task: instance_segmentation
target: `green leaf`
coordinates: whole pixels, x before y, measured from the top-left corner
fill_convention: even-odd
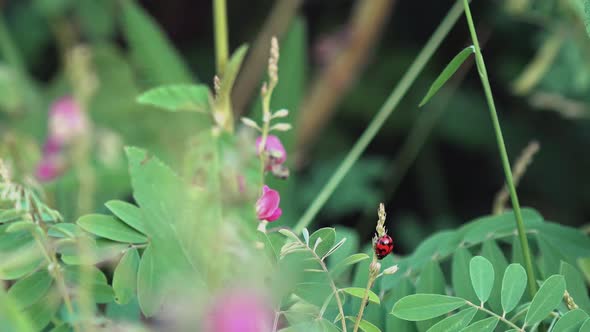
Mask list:
[[[587,290],[582,276],[578,270],[573,266],[565,262],[561,262],[560,270],[560,274],[564,276],[566,283],[566,288],[571,297],[573,298],[575,303],[582,309],[587,312],[590,312],[590,300],[588,296]]]
[[[209,103],[210,96],[208,87],[204,85],[192,85],[185,84],[181,85],[167,85],[154,88],[147,91],[138,96],[137,101],[142,104],[158,107],[172,112],[181,111],[185,111],[208,112],[210,108]]]
[[[357,253],[359,254],[354,254],[348,257],[341,261],[336,265],[330,271],[332,275],[337,275],[343,271],[347,266],[353,265],[357,263],[370,258],[367,254],[361,253]]]
[[[334,243],[336,236],[335,229],[326,227],[327,228],[322,228],[314,232],[310,237],[310,246],[313,250],[315,246],[315,251],[319,257],[323,257],[330,249]],[[318,238],[321,238],[321,243],[320,241],[316,248],[316,243],[318,240]]]
[[[7,234],[8,233],[12,233],[24,231],[29,232],[33,232],[35,228],[39,228],[39,226],[31,221],[32,220],[24,220],[22,221],[18,221],[10,223],[6,229]]]
[[[58,311],[59,307],[60,307],[61,299],[57,291],[53,291],[55,292],[50,292],[46,295],[40,300],[26,309],[25,308],[24,312],[31,320],[36,331],[41,331],[50,323],[52,319]]]
[[[152,252],[157,268],[161,270],[163,275],[170,273],[183,273],[183,278],[191,277],[192,284],[202,282],[202,277],[198,269],[207,259],[212,264],[217,264],[217,258],[208,254],[208,250],[216,245],[217,241],[218,228],[214,222],[220,213],[218,209],[218,203],[221,199],[213,189],[205,191],[189,191],[185,181],[157,158],[142,149],[127,147],[126,151],[128,159],[134,198],[140,207],[145,234],[149,236],[152,247],[159,249]],[[214,145],[215,141],[207,141],[206,144]],[[194,219],[198,214],[199,220]]]
[[[137,276],[140,259],[138,252],[136,248],[132,248],[126,252],[115,269],[112,283],[115,294],[115,301],[120,304],[126,304],[135,296],[137,285]]]
[[[53,237],[60,238],[74,238],[80,235],[83,231],[76,224],[72,223],[58,223],[49,227],[48,231],[48,235]]]
[[[30,332],[39,331],[34,329],[32,322],[28,317],[19,307],[12,297],[7,296],[3,288],[0,286],[0,322],[2,322],[2,327],[4,331],[11,332]]]
[[[446,82],[446,81],[452,77],[452,76],[466,59],[475,52],[475,48],[473,46],[469,46],[456,55],[436,79],[432,84],[430,88],[425,96],[422,100],[419,105],[420,107],[427,103]]]
[[[463,328],[469,324],[474,317],[477,312],[477,308],[470,307],[444,319],[432,326],[427,332],[452,332],[457,331]]]
[[[122,11],[121,15],[123,32],[131,50],[134,62],[139,64],[141,70],[145,75],[148,82],[152,85],[186,83],[190,83],[192,80],[190,71],[176,50],[153,19],[148,15],[146,11],[133,0],[122,1]]]
[[[590,332],[590,318],[585,320],[579,330],[579,332]]]
[[[49,274],[46,269],[39,270],[41,271],[36,272],[31,275],[16,282],[8,291],[8,295],[12,297],[16,303],[18,303],[19,308],[25,308],[33,304],[47,294],[53,282],[53,278]]]
[[[18,279],[33,272],[43,264],[46,264],[45,259],[39,247],[36,243],[27,241],[23,245],[18,247],[13,250],[6,252],[0,251],[0,280],[13,280]],[[11,234],[21,234],[26,232],[20,232],[18,233],[8,233]]]
[[[364,319],[360,319],[362,320],[359,323],[359,329],[365,332],[381,332],[381,331],[378,327]],[[350,321],[354,323],[356,321],[356,317],[349,316],[345,317]]]
[[[103,272],[94,266],[82,265],[84,266],[77,265],[75,266],[66,266],[64,274],[65,275],[66,285],[70,288],[74,289],[83,288],[93,297],[93,301],[97,303],[109,303],[113,301],[114,294],[113,290],[107,282],[106,277]]]
[[[19,210],[12,209],[8,210],[5,210],[0,212],[0,224],[16,220],[18,220],[23,217],[26,213],[25,211]]]
[[[61,323],[61,324],[55,326],[48,332],[72,332],[73,330],[73,329],[69,324],[65,323]]]
[[[79,250],[79,244],[72,239],[62,239],[57,242],[57,251],[62,254],[61,258],[63,262],[69,265],[82,265],[95,264],[109,260],[119,256],[121,252],[122,252],[128,248],[128,244],[124,243],[114,242],[110,240],[100,238],[93,241],[89,239],[81,243],[93,254],[89,256]]]
[[[429,319],[440,316],[461,307],[466,304],[465,300],[457,297],[435,294],[414,294],[403,298],[395,304],[392,310],[392,314],[399,318],[412,321],[420,321]]]
[[[494,283],[488,303],[494,312],[502,312],[501,299],[501,291],[503,274],[508,265],[508,263],[498,244],[493,240],[488,240],[483,243],[481,255],[489,260],[494,267],[495,276],[494,277]]]
[[[342,291],[348,294],[358,298],[363,299],[366,289],[358,287],[347,287],[349,288],[345,288],[339,289]],[[380,304],[380,300],[378,296],[373,292],[370,290],[368,290],[368,300],[373,303]]]
[[[459,331],[461,332],[493,332],[496,327],[499,321],[497,318],[493,317],[489,317],[489,318],[484,319],[477,322],[467,327]]]
[[[511,312],[518,304],[525,290],[527,281],[527,275],[525,269],[519,264],[515,263],[509,265],[505,270],[502,282],[501,299],[502,308],[506,314],[507,313]]]
[[[544,240],[561,253],[562,256],[572,263],[579,257],[590,257],[590,238],[579,230],[578,229],[551,222],[544,222],[535,227]]]
[[[389,294],[393,293],[386,301],[384,307],[388,308],[393,307],[395,303],[405,296],[410,295],[414,293],[414,285],[410,282],[408,278],[403,278],[395,287],[395,291],[389,293]],[[415,323],[399,318],[394,315],[386,315],[385,330],[388,331],[397,331],[412,332],[416,331]]]
[[[307,246],[309,246],[309,232],[307,228],[305,228],[302,230],[302,234],[304,239]]]
[[[587,32],[590,37],[590,0],[584,0],[584,8],[585,18],[584,20]]]
[[[540,259],[539,267],[542,273],[542,278],[547,278],[552,275],[559,273],[560,262],[567,259],[560,252],[560,250],[549,242],[542,234],[536,234],[537,242],[541,256]]]
[[[116,216],[128,225],[135,229],[144,234],[146,233],[143,223],[142,219],[141,210],[136,206],[127,202],[115,200],[112,200],[105,203],[105,206]]]
[[[559,275],[553,275],[544,282],[534,297],[525,318],[525,326],[531,326],[546,318],[549,313],[557,307],[561,302],[566,288],[564,276]]]
[[[484,304],[488,299],[491,293],[493,287],[494,281],[494,268],[489,260],[481,256],[477,256],[472,258],[470,262],[470,275],[472,284],[478,298]]]
[[[456,296],[463,298],[475,303],[477,299],[477,297],[474,290],[468,273],[465,272],[469,270],[469,263],[472,257],[471,252],[464,247],[459,247],[454,253],[452,258],[451,275],[453,288]]]
[[[581,326],[588,317],[588,314],[581,309],[577,309],[570,311],[563,315],[556,323],[551,331],[554,332],[575,332],[579,331]]]
[[[110,216],[95,214],[91,214],[80,217],[77,221],[77,224],[86,231],[98,236],[115,241],[126,243],[135,243],[137,244],[146,243],[148,240],[146,236],[140,233],[116,219]]]
[[[247,45],[241,45],[232,55],[227,63],[223,73],[222,74],[220,80],[220,89],[217,97],[221,99],[225,99],[229,100],[236,77],[240,70],[242,62],[246,53],[248,49]]]
[[[141,312],[137,298],[138,297],[134,297],[128,304],[122,305],[118,304],[114,302],[109,303],[106,308],[106,317],[114,321],[140,322],[141,316]]]
[[[148,246],[144,252],[139,263],[137,279],[137,289],[139,305],[144,314],[149,317],[157,313],[162,303],[163,298],[162,298],[159,287],[160,287],[158,273],[154,264],[154,258],[152,252],[151,246]]]
[[[416,282],[416,293],[437,294],[445,294],[445,290],[446,284],[444,275],[437,261],[431,260],[423,269]],[[429,320],[416,323],[417,327],[420,332],[425,331],[442,319],[442,317],[438,317]]]

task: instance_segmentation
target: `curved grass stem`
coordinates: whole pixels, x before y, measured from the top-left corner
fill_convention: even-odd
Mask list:
[[[507,185],[516,219],[516,223],[519,239],[522,249],[528,281],[528,288],[532,298],[538,290],[533,268],[531,255],[525,228],[522,216],[519,202],[513,180],[512,173],[496,109],[490,85],[484,60],[481,51],[473,20],[469,6],[468,0],[463,0],[464,9],[475,51],[476,64],[483,87],[490,113],[505,176]]]
[[[319,211],[324,205],[342,180],[362,154],[409,89],[428,61],[447,35],[462,13],[461,3],[458,0],[445,17],[399,82],[368,126],[349,152],[345,158],[300,219],[294,228],[294,232],[298,234],[311,223]]]

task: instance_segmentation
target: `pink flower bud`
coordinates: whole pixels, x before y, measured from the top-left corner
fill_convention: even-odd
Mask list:
[[[88,131],[89,125],[87,117],[75,100],[71,97],[67,96],[68,97],[63,97],[52,104],[49,114],[49,136],[55,138],[60,144],[69,144],[77,137]]]
[[[251,332],[270,331],[272,328],[274,317],[273,311],[270,306],[260,294],[246,290],[237,289],[230,292],[226,292],[213,301],[212,305],[203,320],[203,331],[208,332]]]
[[[265,150],[268,154],[270,158],[270,162],[267,167],[269,171],[273,164],[275,165],[279,165],[284,163],[287,158],[287,154],[285,149],[280,140],[277,136],[273,135],[268,135],[266,141]],[[258,137],[256,140],[256,147],[257,151],[260,151],[260,145],[263,137]]]
[[[264,185],[262,195],[256,203],[256,210],[257,216],[259,220],[265,220],[269,222],[275,221],[281,216],[282,212],[281,208],[279,206],[280,201],[280,197],[279,193],[275,190],[270,189],[268,186]]]

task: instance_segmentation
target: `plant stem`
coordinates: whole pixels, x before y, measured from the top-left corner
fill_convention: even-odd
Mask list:
[[[522,249],[528,281],[528,286],[531,297],[533,297],[537,291],[537,286],[533,268],[531,255],[525,228],[515,187],[513,181],[511,169],[498,117],[495,106],[486,68],[479,44],[471,13],[469,7],[468,0],[463,0],[464,8],[471,36],[475,50],[476,63],[488,105],[494,129],[504,171],[507,185],[509,190],[513,208],[515,215],[519,239]]]
[[[329,180],[322,189],[300,219],[294,228],[294,233],[300,233],[302,229],[308,226],[335,190],[338,185],[361,155],[399,103],[433,54],[454,25],[460,16],[462,11],[460,2],[458,0],[447,14],[408,69],[366,129]]]
[[[347,331],[346,324],[346,319],[344,313],[343,305],[339,294],[339,290],[336,286],[333,279],[329,277],[330,286],[334,295],[336,299],[337,305],[341,319],[342,331]],[[319,257],[315,251],[299,239],[300,244],[301,244],[307,248],[317,260],[324,272],[329,276],[329,271],[323,260]]]
[[[65,279],[62,273],[60,265],[54,253],[50,251],[43,241],[36,232],[34,229],[32,232],[31,232],[37,244],[42,251],[49,264],[54,267],[54,271],[55,272],[51,273],[56,281],[57,287],[58,285],[58,290],[64,301],[66,309],[70,315],[74,316],[74,311],[72,303],[67,288],[65,284]],[[74,331],[79,331],[78,326],[73,324]]]
[[[217,71],[218,75],[223,75],[227,61],[229,56],[227,19],[226,0],[213,0],[214,24],[214,28],[216,63]]]
[[[355,323],[353,330],[353,332],[357,332],[364,313],[364,310],[369,297],[369,291],[372,287],[376,279],[376,274],[373,273],[370,268],[369,276],[367,284],[360,306],[359,311],[356,318]],[[375,255],[373,255],[373,263],[377,262]]]
[[[470,302],[471,301],[466,301],[466,304],[484,312],[491,316],[495,317],[506,324],[512,328],[517,330],[520,331],[525,331],[504,317],[499,315],[489,310],[482,306],[479,306]]]

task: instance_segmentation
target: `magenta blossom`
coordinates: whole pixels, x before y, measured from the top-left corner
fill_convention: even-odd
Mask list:
[[[250,332],[271,331],[274,318],[273,311],[265,299],[259,294],[250,290],[235,289],[235,290],[226,292],[214,300],[203,320],[203,332]]]
[[[49,114],[49,136],[51,137],[61,144],[67,144],[72,143],[75,138],[88,131],[89,127],[89,122],[86,115],[76,101],[71,96],[67,96],[61,98],[52,104]]]
[[[267,170],[271,169],[273,165],[280,165],[284,163],[287,158],[287,154],[285,149],[283,145],[278,137],[274,135],[268,135],[266,141],[265,150],[268,154],[270,158],[269,162],[267,166]],[[256,140],[256,146],[257,152],[260,151],[260,145],[263,137],[258,137]]]
[[[36,170],[35,175],[38,180],[42,182],[47,182],[52,180],[56,178],[62,174],[64,169],[62,160],[60,156],[56,154],[49,155],[44,155],[42,159],[37,166]]]
[[[57,139],[54,137],[49,137],[44,143],[42,151],[44,156],[52,155],[56,155],[62,152],[63,146],[62,142]]]
[[[268,186],[264,185],[262,194],[256,203],[256,210],[257,216],[259,220],[265,220],[269,222],[275,221],[281,216],[282,212],[281,208],[279,206],[280,200],[280,196],[278,191],[269,188]]]

